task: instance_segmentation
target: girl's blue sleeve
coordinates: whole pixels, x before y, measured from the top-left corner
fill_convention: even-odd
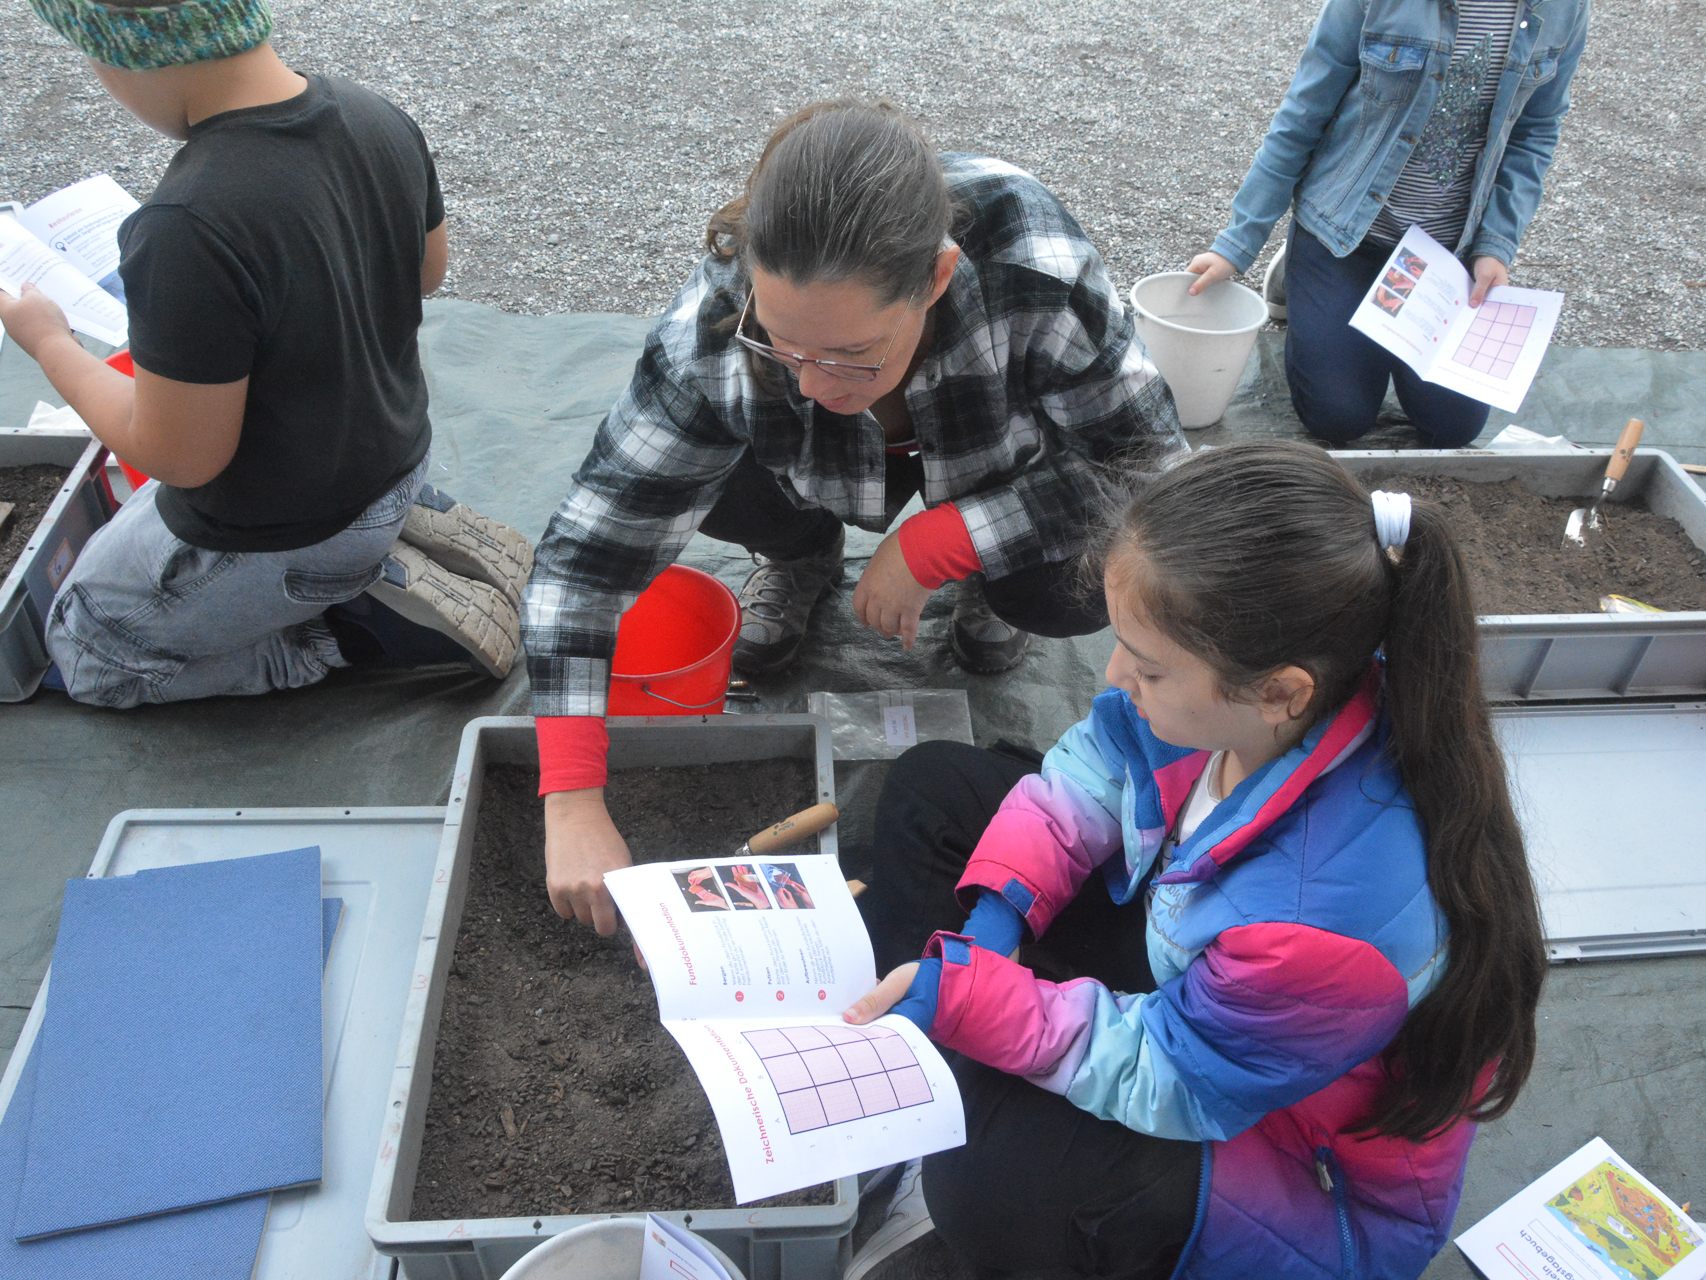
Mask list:
[[[1289,209],[1299,180],[1342,99],[1360,73],[1361,32],[1367,0],[1326,0],[1287,92],[1233,202],[1231,220],[1211,245],[1212,251],[1228,259],[1240,271],[1247,270],[1262,249],[1275,223]]]
[[[1568,110],[1570,84],[1585,47],[1590,8],[1588,0],[1581,0],[1560,51],[1554,75],[1537,88],[1512,126],[1489,201],[1469,249],[1470,256],[1493,256],[1508,266],[1514,262],[1518,245],[1540,202],[1544,174],[1550,166],[1560,136],[1562,120]]]

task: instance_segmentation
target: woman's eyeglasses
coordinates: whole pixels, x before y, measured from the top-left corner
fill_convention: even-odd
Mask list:
[[[905,324],[905,316],[892,336],[880,360],[875,364],[869,364],[808,357],[800,353],[787,351],[747,336],[744,331],[753,296],[750,290],[738,320],[734,336],[744,347],[758,355],[780,364],[797,374],[805,365],[813,365],[828,375],[845,380],[863,382],[874,381],[884,366]],[[915,296],[906,300],[909,309]]]

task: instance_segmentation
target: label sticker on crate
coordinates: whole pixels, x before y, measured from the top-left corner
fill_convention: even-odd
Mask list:
[[[60,543],[47,563],[46,572],[50,586],[56,593],[74,564],[77,554],[69,538],[64,538]]]

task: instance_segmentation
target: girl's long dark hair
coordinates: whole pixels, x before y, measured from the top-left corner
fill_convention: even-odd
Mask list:
[[[1351,695],[1378,649],[1385,653],[1384,698],[1390,721],[1390,747],[1425,834],[1429,885],[1448,926],[1446,963],[1437,984],[1411,1011],[1386,1055],[1390,1086],[1364,1127],[1419,1142],[1462,1116],[1485,1121],[1507,1112],[1531,1071],[1536,1045],[1535,1011],[1547,965],[1538,902],[1479,678],[1476,618],[1463,563],[1439,507],[1415,500],[1408,539],[1395,560],[1377,545],[1368,491],[1337,463],[1311,445],[1271,442],[1241,444],[1198,453],[1168,472],[1140,479],[1105,540],[1102,561],[1116,590],[1133,589],[1149,621],[1215,669],[1226,697],[1251,699],[1265,676],[1292,664],[1312,674],[1316,692],[1304,716],[1311,724],[1334,711]]]

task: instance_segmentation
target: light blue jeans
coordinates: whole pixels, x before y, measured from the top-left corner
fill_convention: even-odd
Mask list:
[[[46,626],[46,646],[73,700],[114,709],[222,695],[249,695],[316,683],[331,669],[347,665],[321,616],[329,606],[356,598],[374,582],[429,471],[426,457],[414,470],[374,502],[346,529],[318,544],[285,552],[227,552],[194,547],[171,534],[156,509],[157,482],[150,482],[122,506],[113,521],[92,535],[55,599]]]

